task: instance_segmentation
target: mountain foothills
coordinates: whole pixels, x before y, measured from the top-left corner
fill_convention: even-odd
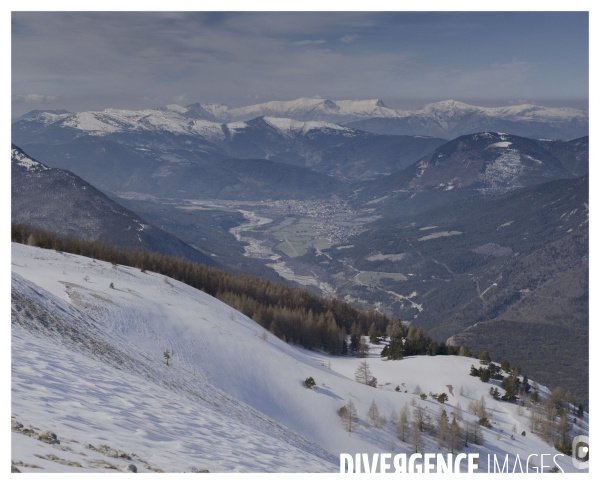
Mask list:
[[[208,265],[219,265],[214,260],[191,247],[175,237],[154,226],[109,198],[94,187],[69,171],[49,167],[31,158],[18,147],[12,144],[11,149],[11,222],[26,224],[54,231],[72,237],[104,240],[108,243],[122,247],[135,248],[177,256]]]
[[[490,349],[494,357],[517,358],[530,373],[543,382],[551,374],[560,375],[560,384],[582,394],[587,394],[588,376],[589,178],[585,175],[579,178],[553,181],[514,190],[502,195],[479,195],[434,208],[411,217],[383,218],[370,224],[367,231],[345,242],[349,249],[324,251],[331,273],[346,271],[346,279],[353,277],[378,294],[374,299],[385,301],[394,314],[424,327],[436,338],[449,338],[474,350]],[[346,290],[355,297],[366,297],[355,286]]]
[[[218,104],[171,105],[138,111],[111,109],[83,112],[31,111],[13,123],[11,156],[13,243],[13,255],[13,396],[36,388],[35,399],[13,399],[13,457],[55,471],[74,461],[84,467],[126,470],[123,461],[108,452],[119,444],[139,471],[171,470],[336,471],[338,453],[413,452],[452,445],[449,428],[485,456],[495,452],[518,454],[563,451],[574,433],[587,433],[586,420],[572,404],[589,403],[589,159],[588,112],[528,105],[486,108],[445,100],[411,112],[388,108],[380,100],[344,101],[303,98],[236,108]],[[35,455],[29,449],[35,425],[77,442],[64,446],[38,440]],[[80,375],[60,399],[57,392],[66,384],[43,373],[59,360],[61,372]],[[359,361],[352,356],[366,357],[375,380],[352,381]],[[35,403],[41,392],[60,401],[54,417]],[[490,358],[520,366],[485,369],[499,380],[480,378]],[[97,412],[117,415],[119,423],[98,425],[91,416]],[[180,451],[167,458],[159,442],[173,442]],[[133,404],[143,394],[146,412],[142,418]],[[183,428],[195,428],[205,439],[190,439]],[[85,372],[107,384],[95,389]],[[39,369],[41,378],[33,382],[28,367]],[[76,428],[68,423],[73,413],[80,415]],[[236,431],[247,445],[236,449]],[[537,382],[528,394],[526,377]],[[494,388],[508,391],[503,400]]]
[[[201,197],[202,189],[176,188],[186,180],[198,178],[197,170],[219,174],[219,162],[233,158],[244,159],[263,159],[312,170],[347,180],[374,178],[394,172],[411,164],[445,142],[440,138],[378,135],[319,121],[302,122],[289,119],[261,117],[248,121],[223,124],[188,117],[187,113],[172,106],[159,110],[132,111],[112,110],[59,115],[44,113],[14,123],[12,133],[13,142],[35,157],[45,160],[53,166],[70,170],[102,189],[112,192],[148,192],[175,197]],[[303,172],[288,168],[295,178]]]

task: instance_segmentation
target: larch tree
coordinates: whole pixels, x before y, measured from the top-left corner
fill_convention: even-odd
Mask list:
[[[355,431],[358,422],[358,418],[357,411],[352,400],[350,399],[345,407],[346,410],[342,414],[342,420],[344,428],[347,432],[351,433]]]
[[[447,413],[445,409],[441,409],[441,411],[438,420],[438,445],[442,447],[447,443],[449,435],[449,425]]]
[[[379,428],[382,426],[382,421],[377,404],[376,404],[375,400],[373,400],[368,410],[367,415],[368,420],[374,427]]]
[[[450,447],[450,453],[454,453],[455,450],[459,450],[460,446],[460,427],[457,421],[456,417],[453,417],[452,422],[450,426],[450,441],[449,439]]]
[[[422,439],[421,430],[421,426],[419,422],[415,419],[412,423],[412,430],[411,435],[413,447],[413,452],[416,453],[419,451],[419,446],[421,445]]]
[[[373,376],[370,370],[370,368],[366,360],[360,363],[355,373],[355,380],[360,383],[367,385],[369,385],[369,382],[372,380]]]
[[[406,403],[405,406],[401,409],[400,414],[397,425],[396,431],[398,438],[405,443],[408,435],[409,427],[408,409],[408,405]]]

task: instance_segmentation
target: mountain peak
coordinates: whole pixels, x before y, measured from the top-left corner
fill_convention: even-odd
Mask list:
[[[450,99],[449,100],[441,101],[433,103],[428,104],[422,108],[422,111],[431,112],[443,112],[461,110],[459,111],[469,110],[473,110],[477,109],[477,107],[464,103]]]

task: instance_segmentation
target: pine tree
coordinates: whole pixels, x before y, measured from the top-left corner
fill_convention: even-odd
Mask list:
[[[316,384],[315,380],[311,377],[308,377],[305,381],[304,383],[306,388],[308,389],[312,389]]]
[[[503,399],[507,400],[512,401],[516,400],[516,396],[518,392],[520,384],[520,381],[514,373],[513,373],[502,381],[502,387],[504,388],[505,392]],[[519,368],[515,367],[513,368]]]

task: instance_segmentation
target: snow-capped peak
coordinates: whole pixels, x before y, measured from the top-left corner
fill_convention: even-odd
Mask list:
[[[11,150],[11,163],[25,168],[28,171],[42,171],[49,170],[49,167],[31,158],[27,155],[24,152],[14,145],[12,145]]]

